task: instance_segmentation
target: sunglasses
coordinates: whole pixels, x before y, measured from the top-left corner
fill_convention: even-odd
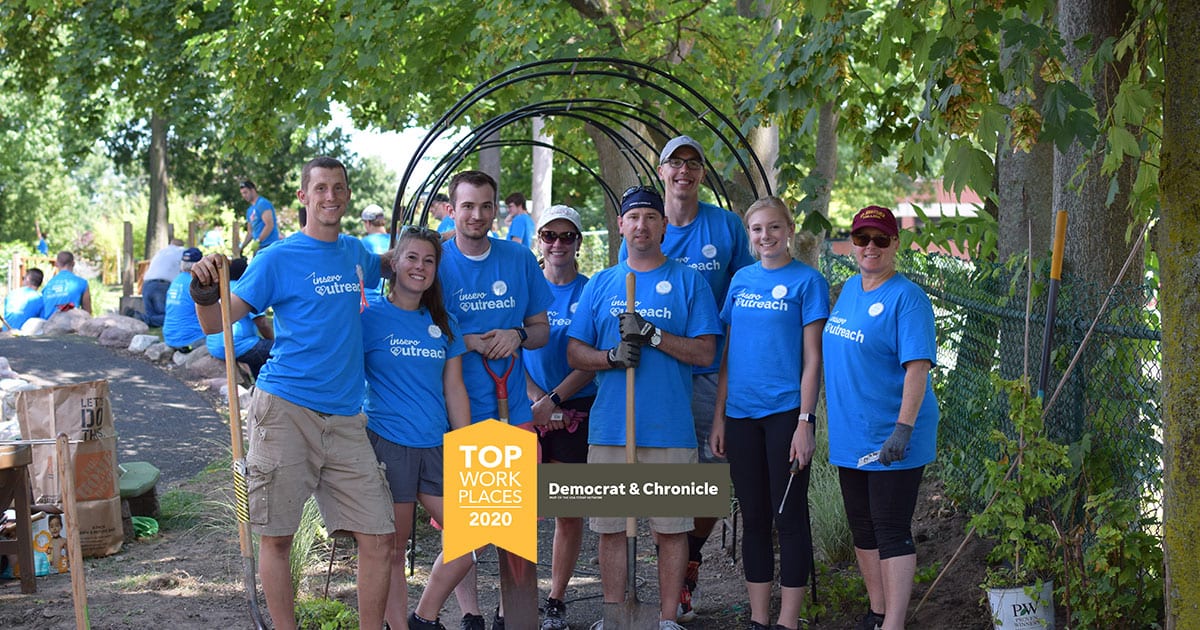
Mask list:
[[[659,194],[657,190],[651,186],[638,185],[626,189],[621,196],[621,201],[623,202],[632,195],[639,192],[645,192]]]
[[[407,225],[401,227],[399,235],[411,235],[432,240],[436,239],[440,244],[441,236],[436,230],[423,226]]]
[[[573,244],[581,237],[581,233],[572,231],[556,232],[547,230],[539,231],[539,237],[544,244],[552,244],[557,240],[567,244]]]
[[[850,235],[852,241],[855,246],[864,247],[869,243],[873,243],[877,248],[886,248],[890,246],[892,242],[896,237],[885,235],[879,235],[871,236],[860,233],[855,233]]]
[[[688,170],[696,171],[703,169],[703,162],[697,159],[668,158],[661,163],[676,169],[686,166]]]

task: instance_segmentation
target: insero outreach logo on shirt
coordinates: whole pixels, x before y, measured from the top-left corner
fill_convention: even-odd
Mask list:
[[[467,292],[460,289],[455,293],[459,303],[459,310],[466,312],[474,312],[511,309],[516,308],[517,304],[515,296],[509,295],[503,298],[495,299],[488,293],[484,291]],[[492,284],[493,293],[497,296],[507,294],[507,285],[502,281],[498,281]]]
[[[317,295],[326,296],[348,293],[358,293],[362,290],[360,283],[356,281],[348,282],[343,282],[341,274],[319,276],[314,272],[305,278],[311,280],[314,287],[314,291]]]
[[[388,344],[390,353],[394,356],[415,357],[438,359],[444,359],[446,353],[444,348],[421,348],[419,340],[400,337],[394,334],[389,334],[384,340]]]

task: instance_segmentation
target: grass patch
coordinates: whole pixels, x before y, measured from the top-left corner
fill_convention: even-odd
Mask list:
[[[172,489],[159,497],[160,515],[158,519],[160,531],[189,529],[200,523],[200,518],[207,510],[207,501],[204,495],[198,492],[180,489]]]

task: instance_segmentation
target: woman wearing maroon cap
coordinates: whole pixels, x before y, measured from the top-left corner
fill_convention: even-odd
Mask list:
[[[900,232],[891,210],[871,205],[857,212],[850,232],[860,273],[846,281],[822,333],[829,432],[830,463],[838,467],[843,499],[855,547],[856,558],[867,587],[870,608],[857,628],[890,630],[903,629],[917,561],[910,526],[924,467],[935,459],[936,434],[939,415],[929,373],[936,361],[935,327],[931,303],[921,288],[895,271]]]

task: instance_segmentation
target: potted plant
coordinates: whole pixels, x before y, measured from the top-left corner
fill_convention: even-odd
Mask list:
[[[1059,538],[1051,522],[1050,502],[1065,482],[1065,472],[1069,467],[1067,447],[1054,442],[1046,435],[1040,399],[1032,395],[1028,378],[1006,381],[993,377],[1001,390],[1008,394],[1012,436],[995,429],[991,438],[1000,446],[999,458],[985,462],[986,487],[990,500],[984,510],[974,516],[970,523],[981,537],[993,540],[995,544],[988,557],[990,567],[983,587],[987,590],[996,629],[1054,627],[1053,585],[1050,577]]]

